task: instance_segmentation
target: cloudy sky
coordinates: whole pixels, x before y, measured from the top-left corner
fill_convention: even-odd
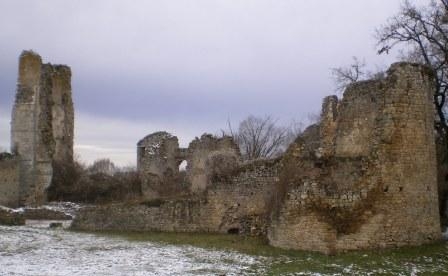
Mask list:
[[[78,1],[46,0],[37,1],[15,0],[1,0],[0,5],[0,148],[9,149],[10,116],[16,86],[18,56],[23,49],[31,49],[39,53],[45,62],[69,65],[72,69],[72,85],[75,108],[75,150],[81,160],[91,162],[98,158],[110,157],[118,165],[135,165],[135,144],[141,137],[158,130],[168,130],[179,137],[181,145],[186,146],[191,139],[205,132],[216,133],[225,128],[228,118],[235,124],[249,114],[258,116],[271,115],[286,124],[292,120],[306,120],[308,114],[319,112],[322,98],[335,92],[329,68],[350,64],[352,55],[365,59],[371,68],[388,66],[394,60],[395,56],[376,56],[374,30],[399,10],[401,0],[214,0]],[[426,3],[430,0],[419,0],[413,2]]]

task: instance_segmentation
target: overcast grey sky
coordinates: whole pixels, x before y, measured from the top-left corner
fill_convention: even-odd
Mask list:
[[[98,158],[109,157],[120,165],[135,164],[135,144],[141,137],[158,130],[167,130],[178,136],[182,145],[186,146],[190,140],[204,132],[215,133],[225,127],[228,117],[235,124],[249,114],[260,116],[270,115],[283,121],[302,120],[310,113],[319,112],[322,98],[334,92],[329,68],[350,64],[352,55],[364,58],[371,67],[388,65],[395,60],[393,56],[376,56],[373,31],[399,10],[402,0],[230,0],[126,1],[0,0],[0,147],[9,148],[9,125],[16,84],[18,56],[23,49],[32,49],[40,54],[46,62],[68,64],[73,70],[72,84],[75,107],[75,149],[82,160],[89,162]],[[430,0],[419,0],[413,2],[426,3]]]

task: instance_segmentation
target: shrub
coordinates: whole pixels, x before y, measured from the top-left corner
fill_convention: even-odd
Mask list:
[[[88,169],[78,162],[67,162],[63,163],[53,163],[53,178],[52,183],[48,191],[49,200],[78,202],[91,203],[103,203],[132,200],[141,196],[141,183],[138,174],[135,170],[125,171],[119,171],[112,174],[101,172],[92,172]]]

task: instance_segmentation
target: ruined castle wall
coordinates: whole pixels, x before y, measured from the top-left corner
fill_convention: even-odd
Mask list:
[[[436,154],[435,149],[433,100],[432,94],[433,88],[433,82],[421,67],[408,65],[396,65],[393,69],[398,78],[391,80],[391,84],[386,92],[383,121],[381,123],[384,129],[379,150],[379,161],[381,172],[381,176],[384,180],[383,193],[386,189],[385,195],[386,201],[377,203],[378,209],[388,215],[388,221],[385,225],[386,238],[381,241],[386,244],[419,244],[440,238],[440,225],[438,207]]]
[[[166,132],[157,132],[147,136],[137,143],[137,165],[139,173],[143,183],[142,188],[145,199],[166,198],[173,198],[188,194],[199,194],[204,192],[211,183],[211,178],[218,174],[224,174],[232,170],[239,165],[240,159],[238,148],[230,137],[216,138],[209,134],[205,134],[191,142],[187,149],[179,148],[178,138]],[[183,161],[187,161],[186,171],[181,172],[179,166]]]
[[[35,104],[36,111],[35,116],[37,116],[31,120],[35,120],[35,135],[34,160],[32,176],[32,182],[27,191],[21,196],[21,200],[24,200],[25,205],[39,205],[46,201],[46,189],[50,186],[53,174],[52,157],[54,153],[55,145],[55,141],[53,136],[52,123],[52,66],[48,64],[41,64],[41,75],[38,92],[36,96],[38,98]]]
[[[88,207],[81,209],[76,216],[71,226],[73,229],[95,231],[111,230],[128,231],[155,231],[178,232],[203,232],[207,230],[201,226],[207,223],[205,216],[201,215],[203,209],[200,200],[176,200],[174,201],[165,201],[162,203],[147,203],[127,205],[125,204],[116,204]]]
[[[211,183],[210,178],[213,173],[214,168],[220,167],[210,163],[210,157],[217,154],[221,155],[221,161],[230,160],[229,165],[238,165],[240,157],[239,151],[232,138],[230,137],[216,138],[211,135],[205,134],[191,142],[188,148],[187,163],[187,175],[188,179],[191,184],[190,189],[192,193],[199,193],[205,191],[210,184]],[[218,165],[223,165],[222,163]]]
[[[278,180],[278,169],[279,163],[278,161],[263,161],[243,166],[231,176],[215,180],[206,193],[199,196],[192,196],[186,199],[150,200],[137,204],[122,204],[99,206],[84,209],[76,217],[72,226],[74,229],[89,230],[163,231],[176,232],[207,232],[222,233],[235,232],[253,235],[265,235],[267,227],[267,213],[269,213],[272,190]]]
[[[231,139],[204,135],[191,143],[188,149],[179,149],[177,138],[166,133],[153,133],[138,143],[138,169],[142,179],[146,179],[148,193],[141,203],[106,205],[83,209],[73,223],[73,228],[87,230],[117,230],[240,233],[255,235],[267,235],[270,243],[278,247],[334,253],[349,250],[391,247],[426,243],[440,239],[441,233],[438,209],[436,158],[433,127],[434,115],[432,103],[433,75],[427,68],[414,64],[398,63],[391,66],[385,79],[366,81],[353,84],[346,90],[342,101],[331,95],[324,100],[320,124],[311,126],[291,146],[281,160],[261,161],[241,165],[239,152]],[[161,188],[180,184],[178,166],[183,159],[188,162],[185,180],[188,186],[188,194],[168,193]]]
[[[42,61],[39,55],[29,52],[23,52],[20,58],[19,65],[19,74],[17,91],[15,104],[13,109],[11,131],[11,136],[12,151],[18,154],[21,160],[20,165],[20,185],[19,189],[21,204],[30,204],[38,198],[42,198],[43,194],[35,194],[34,191],[35,186],[46,186],[46,183],[36,183],[41,179],[36,179],[36,167],[38,163],[44,162],[43,158],[38,158],[37,153],[41,139],[39,130],[41,91]]]
[[[320,148],[317,154],[325,158],[334,155],[335,147],[336,132],[337,126],[336,120],[338,117],[338,112],[339,104],[337,96],[330,96],[325,98],[322,107],[322,112],[320,120],[319,133],[322,141],[320,141]]]
[[[11,160],[0,160],[0,205],[5,206],[12,208],[17,208],[19,205],[19,162],[15,158]]]
[[[169,192],[168,186],[172,185],[174,180],[179,172],[179,159],[178,161],[179,146],[177,137],[173,136],[166,132],[157,132],[147,136],[137,143],[137,166],[140,177],[142,181],[142,192],[144,197],[148,200],[166,196],[165,191]]]
[[[335,156],[342,157],[352,157],[369,156],[372,144],[368,142],[375,138],[375,133],[376,120],[380,114],[381,105],[385,95],[383,94],[382,83],[375,81],[366,81],[357,83],[349,87],[345,93],[340,105],[341,112],[337,116],[337,131],[335,139]]]
[[[171,171],[171,173],[178,170],[176,157],[179,149],[178,138],[166,132],[157,132],[147,136],[138,143],[138,155],[137,166],[142,172],[159,176],[161,178],[169,172],[166,171]]]
[[[339,103],[334,136],[334,154],[320,158],[316,154],[304,152],[307,147],[299,140],[290,150],[284,161],[294,173],[284,203],[269,229],[269,240],[272,245],[282,247],[331,253],[348,250],[421,244],[440,239],[440,229],[437,196],[436,164],[433,126],[434,116],[431,95],[433,83],[430,74],[425,68],[412,64],[399,63],[392,66],[385,80],[362,82],[348,88],[341,103]],[[321,135],[325,135],[325,127],[321,127]],[[331,143],[326,142],[320,145],[327,146]],[[324,117],[329,115],[324,112]]]
[[[39,55],[30,51],[24,51],[20,57],[19,64],[19,73],[16,98],[12,114],[11,133],[11,143],[12,151],[20,157],[20,179],[19,192],[21,205],[38,205],[46,201],[46,190],[50,185],[53,173],[52,163],[56,158],[72,161],[73,155],[73,106],[71,100],[70,75],[68,67],[62,66],[53,66],[49,64],[43,64]],[[62,115],[63,123],[54,122],[53,118],[62,114],[58,110],[59,104],[55,104],[55,100],[63,94],[66,100],[63,104],[67,113]],[[60,131],[70,133],[65,142],[61,143]],[[65,84],[61,85],[59,79],[63,79]],[[62,118],[56,117],[57,121]]]
[[[268,221],[268,217],[273,205],[273,194],[279,178],[280,160],[259,160],[244,165],[239,168],[229,177],[214,180],[212,185],[207,192],[207,199],[208,205],[212,207],[209,211],[209,216],[215,218],[214,227],[221,233],[236,232],[253,235],[265,235]]]
[[[52,107],[51,111],[52,113],[52,126],[53,136],[55,144],[54,149],[53,159],[58,162],[71,162],[73,159],[73,149],[74,127],[74,110],[71,93],[71,69],[67,66],[61,65],[53,66],[52,81],[52,89],[51,93]]]

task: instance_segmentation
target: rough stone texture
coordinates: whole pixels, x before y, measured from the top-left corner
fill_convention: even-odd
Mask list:
[[[51,109],[52,115],[52,122],[53,138],[55,142],[54,154],[53,155],[53,160],[57,162],[72,162],[73,160],[74,121],[74,109],[71,92],[71,71],[68,66],[60,65],[51,66],[52,88],[52,105]]]
[[[156,132],[145,137],[137,143],[137,165],[139,174],[142,180],[142,191],[145,198],[149,200],[158,198],[179,197],[188,194],[196,194],[203,193],[211,183],[211,179],[216,175],[224,174],[232,170],[237,167],[241,158],[237,147],[232,138],[228,137],[218,138],[205,134],[191,142],[188,148],[179,148],[178,138],[166,132]],[[180,171],[179,166],[183,161],[187,161],[187,166],[185,172]]]
[[[432,103],[432,74],[426,69],[414,64],[398,63],[389,68],[387,79],[355,83],[345,91],[343,99],[339,102],[333,97],[324,100],[318,147],[308,145],[304,139],[299,138],[290,148],[283,161],[284,167],[279,184],[287,187],[280,209],[273,214],[268,236],[271,244],[280,247],[331,253],[348,250],[422,244],[440,239],[441,234],[438,207],[436,159],[433,128],[434,114]]]
[[[19,163],[17,158],[11,157],[13,158],[4,160],[0,159],[0,205],[5,206],[12,208],[15,208],[19,206]]]
[[[206,198],[208,203],[213,211],[208,214],[216,219],[215,225],[219,225],[218,232],[225,233],[238,233],[254,235],[265,235],[267,228],[269,216],[272,208],[272,195],[276,192],[275,188],[279,179],[279,172],[281,164],[278,158],[273,160],[259,160],[250,162],[241,166],[229,173],[213,178],[213,184],[207,189]]]
[[[238,148],[231,137],[216,138],[209,134],[205,134],[191,142],[187,150],[188,153],[186,157],[187,163],[187,175],[188,179],[191,184],[190,189],[192,193],[200,193],[206,190],[209,185],[211,185],[211,179],[214,174],[225,174],[225,173],[233,170],[238,164],[241,158]]]
[[[244,165],[226,176],[216,176],[214,183],[207,190],[204,194],[194,196],[184,199],[158,200],[151,200],[138,204],[123,204],[107,205],[84,208],[76,215],[72,225],[73,229],[91,230],[156,231],[197,232],[236,233],[254,235],[266,235],[267,220],[270,209],[272,190],[278,180],[279,160],[272,161],[260,161]]]
[[[149,200],[166,196],[165,191],[170,190],[168,191],[174,192],[167,186],[172,186],[173,179],[178,175],[179,167],[181,161],[179,146],[177,137],[173,136],[166,132],[156,132],[145,137],[137,143],[137,167],[142,183],[142,192],[144,197]],[[181,183],[175,183],[179,185]]]
[[[61,65],[42,64],[40,56],[31,51],[25,51],[20,55],[19,66],[19,72],[16,98],[12,114],[11,133],[11,150],[19,156],[20,160],[19,203],[23,205],[39,205],[46,201],[46,190],[50,185],[53,173],[53,162],[73,161],[73,137],[74,117],[73,104],[71,98],[71,72],[69,67]]]

